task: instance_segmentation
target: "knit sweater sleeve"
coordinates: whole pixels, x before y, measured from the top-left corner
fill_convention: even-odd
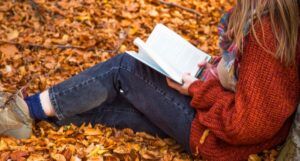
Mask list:
[[[235,93],[227,91],[223,88],[218,80],[210,80],[206,82],[198,81],[194,82],[189,88],[189,92],[192,97],[191,106],[195,108],[198,113],[197,118],[199,122],[210,130],[214,135],[222,140],[234,145],[256,144],[271,138],[278,132],[285,122],[294,112],[299,100],[299,79],[297,75],[297,71],[294,66],[288,67],[284,66],[280,61],[267,51],[256,41],[254,36],[250,33],[248,40],[241,59],[239,73],[239,78]],[[266,25],[261,29],[257,29],[256,33],[259,39],[263,37],[262,31],[264,31],[264,41],[267,45],[263,44],[263,46],[267,46],[271,51],[275,51],[276,47],[275,37],[273,33],[270,25]]]

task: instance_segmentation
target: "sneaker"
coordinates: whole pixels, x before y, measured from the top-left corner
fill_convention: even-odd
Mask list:
[[[12,136],[13,137],[21,139],[30,137],[32,133],[32,125],[33,121],[30,117],[28,107],[26,103],[23,98],[23,96],[20,91],[16,94],[11,94],[4,92],[0,92],[0,135]]]

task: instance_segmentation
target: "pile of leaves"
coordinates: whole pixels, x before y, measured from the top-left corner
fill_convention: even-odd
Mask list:
[[[112,161],[125,160],[136,160],[134,161],[143,160],[159,160],[159,159],[168,161],[171,160],[190,160],[193,158],[182,151],[179,145],[177,145],[175,141],[171,139],[162,139],[140,132],[135,133],[130,129],[117,130],[113,128],[106,127],[101,125],[97,125],[93,127],[90,125],[78,127],[74,125],[65,126],[58,128],[46,122],[40,122],[36,127],[34,131],[35,135],[29,139],[19,140],[12,138],[4,137],[0,139],[0,161],[10,158],[13,160],[24,160],[33,161],[52,160],[63,161],[67,160],[76,161],[84,160],[95,161],[108,160]]]
[[[83,70],[126,50],[130,50],[135,49],[133,42],[134,38],[139,37],[145,40],[154,27],[156,23],[163,23],[174,30],[201,49],[211,54],[215,55],[219,53],[217,42],[218,38],[217,33],[217,25],[222,14],[232,6],[232,0],[188,1],[179,1],[167,2],[160,0],[67,0],[54,1],[38,0],[28,0],[24,1],[12,0],[0,1],[0,56],[1,60],[0,71],[1,82],[0,87],[0,91],[14,91],[26,85],[29,85],[28,91],[32,93],[43,90],[52,85],[62,81]],[[194,12],[184,9],[186,8],[190,9]]]
[[[14,92],[19,89],[25,89],[30,94],[41,91],[70,77],[92,66],[127,50],[135,50],[133,43],[134,37],[140,37],[145,40],[154,27],[156,23],[163,23],[181,35],[202,50],[213,55],[219,55],[217,29],[217,25],[222,14],[232,7],[234,0],[118,0],[8,0],[0,2],[0,91]],[[29,139],[21,140],[5,137],[0,137],[0,160],[5,160],[9,158],[15,160],[83,160],[192,160],[192,157],[182,152],[181,148],[172,139],[162,139],[143,133],[134,133],[131,129],[118,130],[100,125],[94,127],[88,126],[77,127],[73,125],[61,127],[56,127],[44,122],[36,125],[33,136]],[[252,155],[248,160],[274,160],[277,151],[267,151],[260,155]]]

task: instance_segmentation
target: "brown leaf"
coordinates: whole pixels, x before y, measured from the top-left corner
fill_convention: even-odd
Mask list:
[[[2,44],[4,45],[0,45],[0,58],[7,59],[14,57],[19,51],[15,46],[16,45],[6,44]],[[2,52],[2,57],[1,55]]]
[[[102,133],[100,130],[91,128],[86,128],[84,131],[84,135],[92,136],[95,135],[101,135]]]
[[[18,38],[19,34],[20,33],[16,30],[13,30],[11,31],[6,34],[7,38],[7,40],[9,40],[10,41],[15,39]]]
[[[38,154],[31,154],[27,159],[27,161],[43,161],[46,159],[42,156],[44,155]]]
[[[113,152],[119,154],[129,154],[130,153],[130,149],[127,148],[127,147],[120,145],[114,149]]]
[[[152,151],[143,149],[140,151],[139,152],[142,157],[142,158],[147,159],[148,159],[152,160],[157,159],[161,157],[159,152],[157,151]]]
[[[0,157],[0,161],[7,161],[8,160],[10,156],[10,152],[5,152],[1,153]]]
[[[29,154],[27,152],[23,151],[15,151],[11,153],[10,156],[11,159],[17,161],[21,161],[26,160],[25,157],[27,157]]]
[[[261,161],[261,159],[258,155],[254,154],[253,154],[249,156],[248,161]]]
[[[9,149],[8,145],[5,141],[1,139],[0,142],[0,152],[3,151],[8,150]]]
[[[76,156],[72,156],[70,160],[71,161],[81,161],[83,159],[80,159],[80,158]]]
[[[56,153],[52,153],[51,156],[51,158],[55,160],[56,161],[66,161],[66,157],[65,159],[64,155]]]

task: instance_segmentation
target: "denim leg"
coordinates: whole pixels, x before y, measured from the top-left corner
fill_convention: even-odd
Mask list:
[[[61,119],[66,118],[88,111],[108,102],[113,102],[119,93],[127,100],[140,112],[157,127],[183,145],[185,149],[189,151],[189,140],[191,124],[195,112],[189,105],[190,97],[182,95],[176,91],[168,87],[164,76],[143,64],[126,54],[121,54],[103,63],[101,63],[55,86],[50,89],[50,95],[51,101],[54,106],[58,116]]]
[[[62,120],[52,119],[51,121],[60,126],[65,125],[74,124],[78,126],[82,125],[84,123],[86,124],[91,123],[92,125],[99,124],[105,125],[109,127],[114,127],[118,129],[130,128],[137,132],[146,132],[155,136],[160,136],[158,137],[164,138],[168,136],[150,121],[130,103],[122,97],[118,96],[115,101],[109,103],[105,103],[94,109]]]

